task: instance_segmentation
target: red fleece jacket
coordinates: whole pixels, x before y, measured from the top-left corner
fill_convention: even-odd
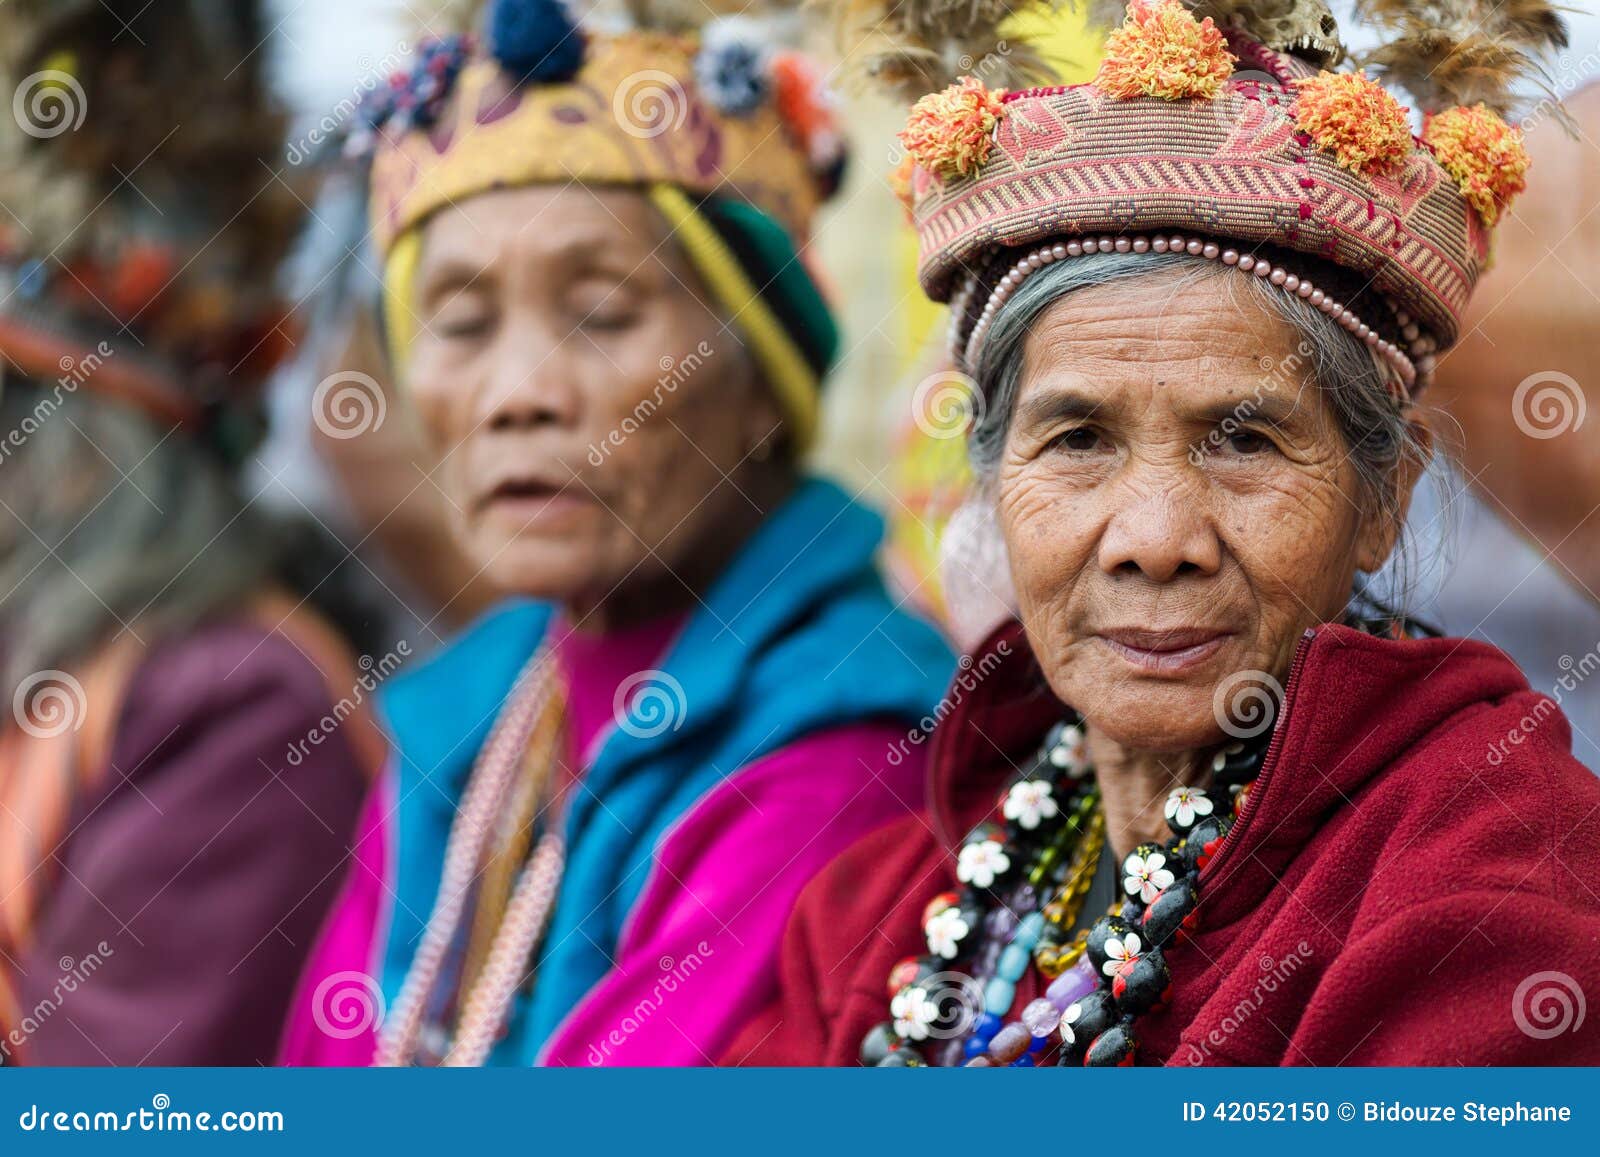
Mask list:
[[[1578,1016],[1585,1003],[1600,1000],[1600,782],[1571,756],[1569,724],[1551,699],[1531,691],[1515,664],[1493,647],[1460,639],[1384,641],[1341,626],[1323,626],[1300,642],[1264,768],[1235,828],[1202,874],[1198,932],[1167,955],[1174,982],[1171,1004],[1139,1020],[1140,1063],[1280,1065],[1600,1064],[1600,1015]],[[726,1059],[738,1065],[855,1065],[862,1036],[888,1016],[887,979],[897,960],[927,954],[919,919],[928,900],[956,884],[954,855],[965,832],[990,814],[1006,780],[1061,715],[1015,623],[989,640],[967,677],[1010,654],[958,702],[934,736],[930,767],[930,812],[900,821],[862,840],[814,880],[798,903],[785,939],[779,1001],[748,1026]],[[1040,976],[1030,967],[1010,1015],[1043,992]]]

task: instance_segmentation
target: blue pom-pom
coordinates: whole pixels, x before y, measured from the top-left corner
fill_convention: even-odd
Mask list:
[[[497,0],[491,13],[488,32],[489,49],[493,56],[518,83],[536,82],[557,83],[571,79],[582,68],[586,45],[584,35],[575,25],[561,0]]]

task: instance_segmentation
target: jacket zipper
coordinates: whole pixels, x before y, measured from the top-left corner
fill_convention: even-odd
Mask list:
[[[1300,673],[1316,635],[1316,628],[1307,628],[1297,645],[1282,698],[1282,712],[1277,722],[1259,773],[1235,822],[1229,830],[1217,852],[1201,871],[1200,879],[1215,875],[1219,863],[1223,862],[1229,851],[1242,843],[1241,831],[1257,809],[1257,802],[1267,786],[1269,778],[1276,765],[1288,726],[1290,711]]]

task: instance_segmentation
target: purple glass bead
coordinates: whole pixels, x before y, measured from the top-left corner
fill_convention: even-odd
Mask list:
[[[1014,1023],[1004,1027],[995,1035],[985,1055],[993,1065],[1007,1065],[1027,1052],[1033,1037],[1023,1025]]]
[[[1046,991],[1046,997],[1058,1011],[1063,1011],[1073,1003],[1086,995],[1096,987],[1097,981],[1092,969],[1085,961],[1081,960],[1076,966],[1056,978]]]
[[[1032,1001],[1022,1010],[1020,1021],[1035,1038],[1044,1038],[1053,1032],[1059,1023],[1062,1010],[1046,998],[1040,998]]]

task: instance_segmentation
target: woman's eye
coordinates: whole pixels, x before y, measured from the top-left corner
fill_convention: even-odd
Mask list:
[[[485,311],[459,311],[454,313],[447,313],[436,316],[431,327],[436,333],[445,338],[455,340],[463,340],[481,337],[488,333],[493,324],[491,315]]]
[[[632,326],[636,319],[636,311],[630,307],[603,306],[585,312],[581,325],[586,329],[602,331],[615,331],[624,330]]]
[[[1050,448],[1074,452],[1092,451],[1100,445],[1100,436],[1093,427],[1082,426],[1068,430],[1056,436],[1050,443]]]
[[[1226,448],[1237,455],[1254,455],[1264,453],[1270,450],[1272,446],[1271,442],[1259,433],[1247,430],[1239,430],[1225,436]]]

